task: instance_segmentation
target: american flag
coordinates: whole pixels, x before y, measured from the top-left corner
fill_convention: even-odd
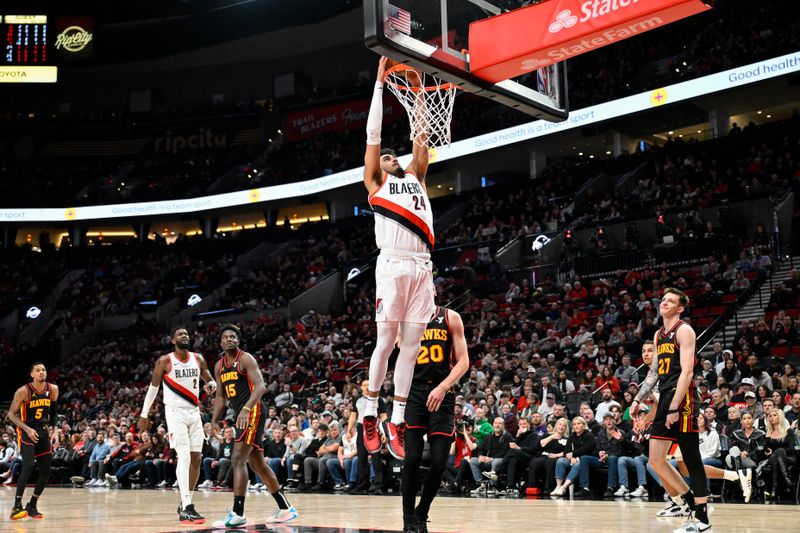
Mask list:
[[[410,13],[390,4],[388,6],[388,21],[396,31],[398,31],[410,35],[411,31],[411,20]]]

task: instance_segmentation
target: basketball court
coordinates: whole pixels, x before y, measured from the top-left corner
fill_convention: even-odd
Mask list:
[[[657,519],[654,514],[664,506],[659,502],[619,501],[497,499],[442,497],[435,500],[431,510],[429,528],[431,532],[483,533],[509,531],[607,532],[611,533],[668,532],[682,524],[681,519]],[[39,523],[28,519],[12,523],[5,516],[2,531],[118,532],[199,532],[224,531],[211,526],[213,522],[222,518],[232,504],[231,492],[196,492],[194,499],[199,512],[207,518],[206,524],[195,527],[180,525],[175,511],[180,498],[176,489],[124,490],[65,488],[49,487],[43,495],[39,508],[46,518]],[[289,533],[399,532],[403,529],[400,496],[355,496],[344,494],[289,494],[290,500],[300,514],[299,519],[283,526],[264,526],[263,519],[276,507],[273,499],[264,492],[249,494],[245,505],[249,524],[248,531],[279,531]],[[796,527],[797,509],[794,505],[778,506],[731,504],[714,504],[711,517],[716,531],[750,533],[766,531],[792,531]],[[0,491],[0,508],[10,509],[13,503],[14,488],[4,486]]]

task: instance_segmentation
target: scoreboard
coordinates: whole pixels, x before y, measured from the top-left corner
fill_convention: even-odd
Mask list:
[[[53,83],[57,82],[58,66],[66,62],[81,61],[91,59],[93,50],[93,21],[90,17],[72,16],[49,17],[45,15],[0,15],[0,36],[2,40],[2,50],[0,54],[0,83]]]
[[[3,40],[2,64],[7,66],[28,65],[49,65],[51,60],[51,38],[48,26],[48,17],[44,15],[3,15],[1,33]]]

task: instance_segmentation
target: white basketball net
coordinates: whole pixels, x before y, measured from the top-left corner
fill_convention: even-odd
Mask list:
[[[386,72],[386,83],[406,110],[410,125],[410,138],[414,143],[428,148],[451,144],[451,122],[455,98],[458,87],[442,80],[431,74],[415,70],[405,65],[397,65]]]

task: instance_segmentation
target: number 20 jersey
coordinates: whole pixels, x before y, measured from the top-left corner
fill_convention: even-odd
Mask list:
[[[414,371],[412,387],[427,390],[437,386],[448,376],[453,366],[453,350],[452,337],[446,315],[446,308],[438,307],[434,316],[428,324],[421,340],[421,345]]]
[[[426,190],[413,172],[405,172],[403,179],[388,173],[383,174],[383,182],[379,189],[369,196],[369,202],[374,212],[376,244],[378,248],[382,250],[420,254],[430,253],[434,249],[435,240],[432,211]]]

